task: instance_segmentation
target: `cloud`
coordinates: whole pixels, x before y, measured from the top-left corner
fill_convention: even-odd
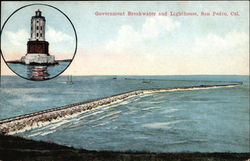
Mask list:
[[[131,25],[122,25],[119,30],[115,38],[107,42],[105,48],[99,50],[100,54],[95,59],[92,55],[88,60],[93,64],[96,62],[102,62],[93,65],[96,73],[115,74],[178,74],[248,74],[249,70],[248,42],[249,42],[247,33],[233,31],[222,35],[211,33],[200,35],[194,35],[194,37],[190,37],[188,42],[183,43],[181,39],[174,39],[175,43],[169,44],[170,39],[167,35],[163,40],[164,35],[174,34],[172,32],[180,26],[179,22],[167,17],[153,17],[145,20],[140,29],[136,29]],[[182,34],[185,38],[185,33]]]
[[[56,57],[56,59],[69,59],[73,57],[73,55],[75,47],[75,41],[73,37],[61,31],[57,30],[50,26],[48,26],[48,30],[46,32],[46,36],[45,34],[46,39],[50,44],[50,46],[49,51],[51,55],[55,55]]]
[[[13,32],[9,31],[4,32],[6,35],[9,42],[10,43],[16,46],[23,46],[24,43],[25,45],[30,37],[30,33],[23,29],[19,29],[17,32]],[[53,28],[49,26],[48,27],[48,31],[46,31],[46,37],[47,41],[54,43],[69,41],[73,41],[74,40],[73,37],[70,36],[60,31],[57,31]]]
[[[198,71],[195,73],[214,74],[249,74],[249,39],[247,34],[243,32],[232,31],[227,33],[224,35],[217,35],[213,33],[210,33],[202,37],[196,39],[192,45],[190,46],[191,50],[185,52],[188,52],[187,56],[194,65],[195,63],[198,69],[193,69],[193,71]]]
[[[209,56],[214,56],[214,55],[218,56],[223,55],[223,56],[230,55],[235,55],[244,54],[248,53],[249,42],[249,38],[247,34],[243,32],[238,32],[234,31],[228,33],[223,36],[221,36],[211,33],[208,34],[204,37],[199,38],[195,40],[193,49],[193,53],[206,55]]]
[[[119,29],[117,37],[112,40],[109,40],[106,45],[106,49],[115,52],[119,53],[120,52],[127,52],[125,51],[133,52],[137,52],[138,50],[142,51],[146,51],[148,48],[148,42],[151,41],[159,41],[159,36],[162,35],[166,34],[171,31],[180,26],[180,23],[168,17],[162,17],[156,16],[158,17],[151,17],[146,19],[140,30],[136,30],[130,25],[124,25]]]
[[[72,41],[74,40],[73,37],[70,36],[60,31],[57,31],[53,28],[49,26],[48,27],[48,31],[46,31],[46,37],[47,41],[54,43],[62,42],[67,41]]]
[[[159,36],[159,34],[163,34],[170,31],[175,29],[175,28],[179,27],[180,23],[178,21],[174,21],[174,20],[168,17],[164,17],[158,16],[156,17],[151,17],[147,19],[143,25],[142,31],[141,35],[146,39],[150,39]]]
[[[25,30],[24,29],[20,29],[16,32],[6,31],[5,33],[9,42],[10,43],[14,45],[15,46],[22,46],[22,45],[27,43],[29,37],[29,33]]]
[[[223,34],[217,34],[217,31],[211,30],[211,33],[204,33],[200,34],[192,33],[192,36],[188,33],[181,31],[185,28],[179,28],[180,23],[167,17],[162,18],[152,17],[148,18],[137,28],[132,25],[125,24],[120,27],[116,35],[113,39],[108,40],[104,46],[103,45],[87,48],[79,49],[75,59],[70,67],[63,74],[88,75],[101,75],[110,74],[117,75],[121,74],[136,75],[145,75],[150,74],[154,75],[161,74],[167,75],[186,74],[249,74],[249,36],[244,32],[233,31]],[[53,50],[58,47],[59,54],[62,54],[60,49],[63,43],[55,45],[51,44],[51,53],[54,54]],[[171,35],[175,35],[176,33],[186,38],[189,41],[184,41],[178,37],[173,38]],[[60,32],[61,34],[53,34],[58,35],[64,34]],[[66,35],[65,39],[69,40]],[[175,31],[178,28],[178,33]]]

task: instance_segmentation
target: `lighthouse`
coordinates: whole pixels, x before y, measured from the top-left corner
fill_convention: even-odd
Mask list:
[[[41,11],[39,10],[38,10],[34,13],[37,15],[33,16],[32,15],[31,22],[31,36],[30,40],[34,41],[37,40],[41,41],[45,41],[45,25],[46,21],[44,16],[43,18]]]
[[[46,20],[44,16],[42,16],[42,12],[38,9],[39,10],[35,11],[35,16],[32,16],[31,21],[31,31],[29,40],[27,43],[27,54],[21,58],[21,62],[25,64],[37,64],[50,65],[58,63],[55,60],[55,56],[49,54],[49,42],[46,41],[45,36],[45,28]]]

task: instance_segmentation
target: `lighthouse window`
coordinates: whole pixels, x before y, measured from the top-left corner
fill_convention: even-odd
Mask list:
[[[40,33],[40,37],[42,37],[42,33]]]
[[[37,32],[37,36],[38,38],[38,34]]]
[[[42,30],[42,26],[40,26],[40,30]]]
[[[39,26],[37,26],[37,31],[39,28]]]

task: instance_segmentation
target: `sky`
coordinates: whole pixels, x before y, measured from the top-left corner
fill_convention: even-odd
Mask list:
[[[89,1],[75,1],[51,2],[43,1],[42,3],[51,5],[61,10],[69,17],[75,27],[77,33],[78,43],[77,52],[73,61],[69,68],[62,74],[69,75],[201,75],[249,75],[249,1],[238,1],[229,2],[225,1],[217,2],[181,1],[177,2],[171,1],[166,2],[162,1],[130,2],[125,2],[121,1],[115,2]],[[75,37],[73,29],[66,17],[56,10],[47,6],[35,5],[35,6],[23,8],[14,14],[5,25],[1,38],[1,44],[3,55],[6,60],[11,60],[16,59],[26,54],[26,45],[30,32],[30,19],[34,14],[34,10],[40,9],[46,20],[46,39],[50,44],[50,54],[54,55],[58,58],[72,58],[75,47]],[[2,2],[1,27],[10,14],[20,7],[35,2]],[[155,12],[157,16],[98,16],[94,14],[97,12],[126,12]],[[199,16],[169,16],[170,12],[196,12]],[[14,75],[14,73],[2,62],[2,75]],[[229,16],[212,16],[213,12],[226,12]],[[238,12],[239,16],[230,16],[231,12]],[[210,16],[201,16],[201,12],[210,13]],[[158,16],[159,12],[169,14],[166,16]]]

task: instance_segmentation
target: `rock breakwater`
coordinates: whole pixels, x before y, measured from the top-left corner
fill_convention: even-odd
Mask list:
[[[32,128],[46,124],[56,120],[61,119],[82,113],[95,108],[113,103],[119,101],[130,98],[130,97],[147,93],[158,92],[174,91],[187,90],[193,90],[213,88],[232,87],[242,85],[241,81],[240,83],[236,83],[220,85],[210,85],[190,86],[186,87],[168,88],[162,88],[146,89],[131,91],[107,97],[97,99],[84,102],[77,103],[60,107],[55,108],[23,115],[0,120],[0,133],[5,134],[13,134],[19,132],[24,131],[27,129]]]

